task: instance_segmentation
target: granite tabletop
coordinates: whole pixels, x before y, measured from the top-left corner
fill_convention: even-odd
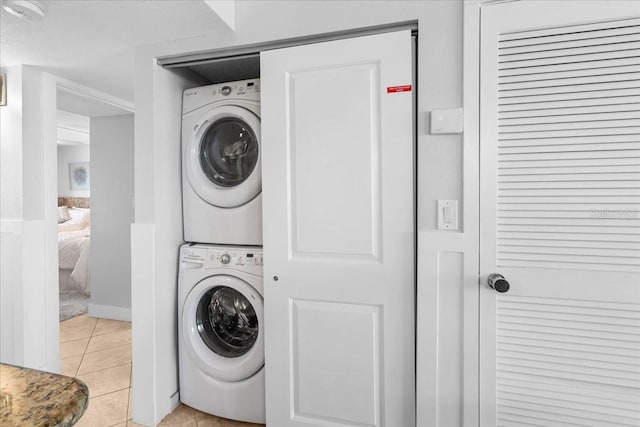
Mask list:
[[[0,364],[0,426],[9,427],[72,426],[80,419],[88,404],[89,393],[86,385],[81,381],[75,378],[41,371],[4,364]]]

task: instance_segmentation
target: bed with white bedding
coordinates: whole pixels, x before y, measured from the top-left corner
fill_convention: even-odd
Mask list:
[[[90,295],[90,208],[68,208],[60,205],[59,210],[58,236],[59,256],[59,289],[60,293],[69,292],[81,293],[86,295]]]

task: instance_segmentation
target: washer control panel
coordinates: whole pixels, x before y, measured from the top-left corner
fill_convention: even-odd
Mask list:
[[[180,271],[219,268],[227,268],[233,270],[238,270],[261,276],[263,268],[263,253],[262,248],[242,247],[214,247],[202,245],[185,244],[181,247],[180,254]]]
[[[263,264],[262,249],[247,248],[246,250],[239,250],[239,248],[235,248],[231,250],[209,248],[207,252],[206,264],[206,268],[212,268],[227,267],[231,268],[244,267],[250,267],[255,266],[260,268]]]
[[[263,253],[262,248],[240,247],[212,247],[201,245],[184,245],[181,250],[181,268],[183,271],[193,269],[225,269],[236,270],[262,276],[263,268]]]

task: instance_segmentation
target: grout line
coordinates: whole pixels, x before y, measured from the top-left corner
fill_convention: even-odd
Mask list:
[[[122,347],[126,345],[131,346],[131,342],[127,342],[129,343],[123,343],[115,344],[115,345],[99,349],[99,350],[86,351],[88,348],[89,347],[87,344],[87,349],[85,349],[85,354],[94,353],[100,352],[113,349],[118,347]]]
[[[64,344],[70,343],[76,341],[81,341],[86,339],[87,341],[81,353],[65,356],[67,357],[62,357],[62,353],[60,356],[61,356],[61,360],[64,360],[73,357],[81,356],[85,354],[90,340],[90,336],[85,338],[81,338],[76,340],[65,341],[61,341],[60,343],[60,347]]]
[[[105,332],[103,332],[92,335],[92,337],[99,337],[110,334],[117,333],[125,331],[131,331],[131,329],[120,329],[120,330]]]
[[[131,330],[131,322],[129,321],[121,321],[109,319],[105,319],[97,318],[96,326],[99,321],[99,320],[103,320],[111,322],[120,322],[117,324],[128,324],[129,326],[128,330]],[[95,336],[99,336],[104,335],[110,333],[119,332],[123,331],[128,329],[117,329],[119,330],[110,331],[94,334]]]
[[[88,339],[86,344],[83,350],[83,355],[85,354],[88,348],[89,344],[91,340],[91,337],[88,338],[90,339]]]
[[[127,418],[130,419],[129,416],[130,412],[130,405],[132,401],[132,371],[133,363],[131,363],[131,367],[129,375],[129,397],[127,401]]]
[[[94,351],[88,352],[84,351],[86,352],[82,355],[104,352],[127,346],[131,348],[131,343],[126,343],[124,344],[119,344],[112,347],[110,347]]]
[[[84,352],[83,352],[81,360],[76,370],[74,377],[77,377],[79,370],[82,365],[82,363],[86,354],[86,350],[88,347],[89,343],[90,343],[93,336],[93,334],[97,325],[98,321],[96,320],[93,326],[92,330],[91,335],[88,342]]]
[[[130,419],[129,414],[129,408],[131,400],[131,395],[132,391],[131,387],[131,383],[130,383],[127,401],[127,412],[126,410],[127,426],[129,422],[129,420],[132,420],[132,416]]]
[[[122,424],[124,422],[119,422],[108,426],[106,427],[114,427]],[[128,420],[127,420],[125,421],[124,421],[125,426],[128,425]]]
[[[119,364],[104,368],[99,369],[92,371],[82,373],[81,375],[84,375],[91,374],[119,367],[123,366],[127,364],[132,364],[131,360],[130,362],[121,363]]]
[[[115,393],[120,392],[129,388],[130,387],[124,387],[119,389],[110,391],[96,396],[90,396],[90,399],[93,399],[106,396]],[[127,405],[128,407],[128,402]]]
[[[118,367],[124,366],[124,365],[132,363],[131,361],[127,361],[129,362],[121,363],[103,368],[98,369],[90,371],[79,373],[77,374],[80,375],[86,375],[91,374],[109,369],[112,369]]]
[[[91,338],[90,336],[86,336],[88,337],[79,338],[71,340],[60,341],[60,344],[65,344],[69,342],[75,341],[83,339]]]

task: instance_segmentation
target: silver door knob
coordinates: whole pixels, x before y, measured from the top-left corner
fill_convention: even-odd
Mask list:
[[[510,289],[510,285],[508,281],[504,277],[504,276],[498,273],[493,273],[488,276],[487,281],[488,284],[491,288],[500,293],[506,293]]]

